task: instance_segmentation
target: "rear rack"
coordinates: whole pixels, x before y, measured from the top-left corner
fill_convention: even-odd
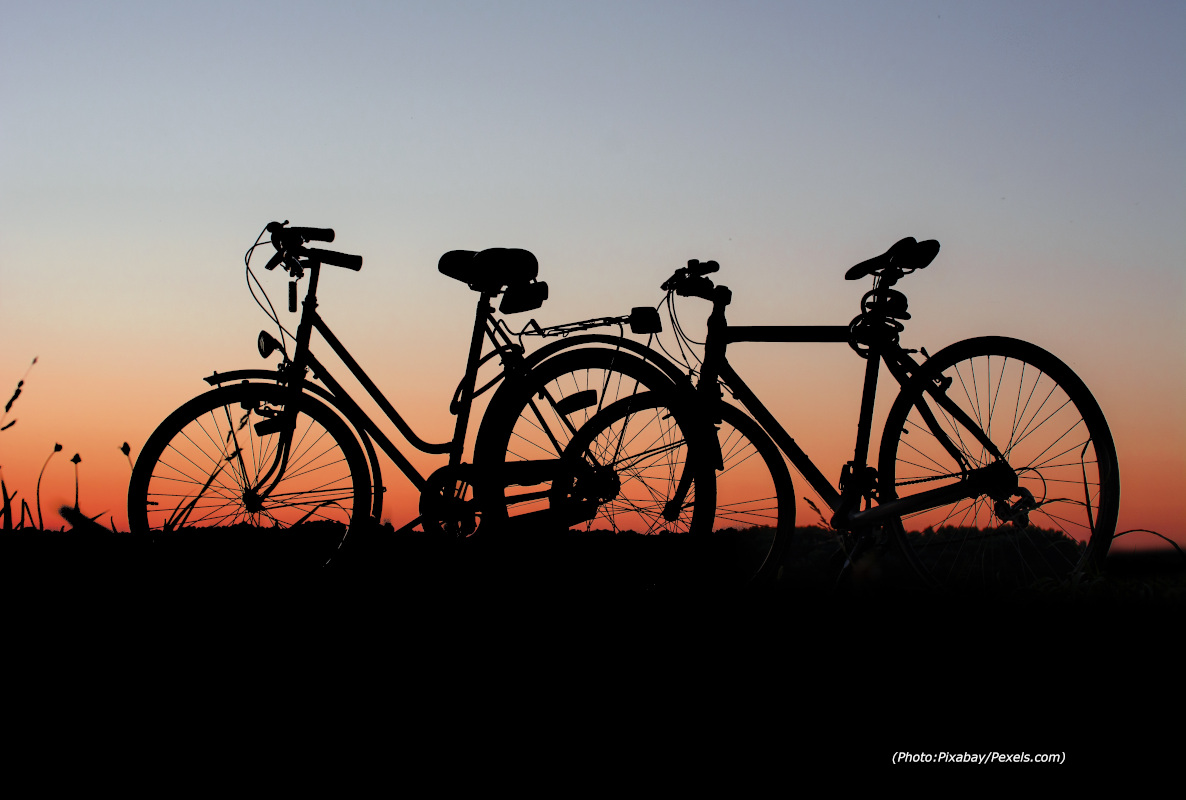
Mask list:
[[[657,309],[650,307],[634,307],[629,315],[614,317],[602,317],[541,328],[532,318],[517,336],[565,337],[572,333],[596,328],[613,326],[622,327],[629,325],[633,334],[656,334],[662,332],[662,323]]]

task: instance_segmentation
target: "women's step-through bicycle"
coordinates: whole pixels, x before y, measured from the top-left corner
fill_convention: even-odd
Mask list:
[[[656,308],[636,308],[629,314],[541,328],[533,321],[517,335],[494,313],[493,300],[501,295],[499,313],[512,314],[539,308],[548,296],[534,256],[524,249],[453,250],[440,258],[439,271],[480,293],[465,370],[449,409],[457,418],[450,442],[428,442],[416,434],[332,332],[316,309],[322,266],[360,270],[362,257],[305,246],[310,242],[333,242],[334,231],[269,223],[245,256],[249,288],[279,330],[279,337],[262,330],[256,343],[261,357],[283,356],[276,370],[244,369],[207,376],[213,388],[171,413],[148,439],[133,469],[128,498],[130,528],[160,538],[187,532],[211,538],[223,534],[232,560],[236,534],[272,536],[275,558],[327,564],[361,526],[381,521],[385,489],[377,452],[384,452],[420,493],[419,517],[401,528],[463,538],[481,531],[581,530],[639,534],[680,533],[711,528],[712,499],[698,491],[687,471],[687,453],[696,438],[671,387],[688,378],[623,333],[654,334],[662,327]],[[410,445],[422,452],[447,456],[447,464],[424,477],[310,349],[316,331]],[[299,281],[308,278],[295,334],[285,328],[251,266],[252,253],[269,240],[276,252],[265,269],[283,268],[290,276],[288,312],[297,314]],[[493,392],[478,429],[473,463],[462,460],[474,399],[489,390]],[[528,356],[522,342],[526,334],[555,338]],[[499,372],[479,388],[479,370],[489,364]],[[617,325],[618,335],[585,332]],[[676,509],[668,495],[678,487],[681,499]]]
[[[874,278],[873,288],[862,297],[860,314],[845,326],[736,326],[725,319],[732,292],[706,276],[718,269],[717,263],[692,261],[662,284],[681,353],[694,353],[675,316],[673,295],[697,297],[712,301],[701,364],[684,364],[698,375],[696,408],[719,429],[719,452],[695,457],[714,459],[715,470],[697,470],[696,491],[716,501],[716,524],[768,530],[776,537],[765,570],[776,569],[794,526],[795,496],[784,455],[832,512],[826,523],[835,536],[846,570],[871,547],[895,541],[914,569],[932,586],[1009,589],[1060,580],[1101,567],[1115,530],[1121,489],[1113,438],[1098,403],[1075,373],[1055,356],[1027,342],[1001,337],[973,338],[953,344],[933,354],[904,348],[898,341],[909,315],[906,295],[893,288],[903,277],[928,266],[939,252],[939,242],[904,238],[883,254],[848,269],[846,279]],[[727,357],[728,345],[739,342],[844,342],[866,362],[854,455],[834,487],[733,369]],[[882,362],[902,388],[888,412],[875,463],[869,457],[878,373]],[[681,493],[673,489],[668,501],[681,507]],[[707,491],[715,473],[715,493]]]

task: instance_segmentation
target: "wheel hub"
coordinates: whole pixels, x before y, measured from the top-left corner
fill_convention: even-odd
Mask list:
[[[248,489],[243,494],[243,502],[247,511],[252,514],[259,514],[263,509],[263,498],[253,489]]]
[[[571,494],[574,498],[591,500],[600,505],[607,503],[616,498],[621,493],[621,479],[612,467],[604,466],[593,467],[589,473],[578,479]]]
[[[997,499],[994,505],[994,512],[999,519],[1006,523],[1011,523],[1021,531],[1029,526],[1029,513],[1039,507],[1030,491],[1024,487],[1018,489],[1019,499],[1011,504],[1008,500]]]

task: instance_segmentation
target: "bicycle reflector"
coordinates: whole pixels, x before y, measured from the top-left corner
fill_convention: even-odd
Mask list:
[[[261,357],[267,358],[280,347],[280,343],[267,332],[261,330],[257,339],[257,347]]]

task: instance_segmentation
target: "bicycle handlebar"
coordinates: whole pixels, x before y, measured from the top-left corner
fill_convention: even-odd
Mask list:
[[[304,244],[309,241],[333,242],[335,235],[333,228],[296,227],[287,227],[288,222],[270,222],[265,229],[271,234],[271,241],[277,252],[264,268],[271,270],[290,259],[307,258],[320,264],[327,264],[357,271],[361,269],[363,261],[361,256],[321,249],[305,249]]]
[[[681,296],[693,296],[713,300],[714,281],[704,276],[719,270],[719,264],[712,260],[703,262],[693,259],[688,261],[687,267],[676,270],[670,278],[662,284],[661,288],[665,291],[674,291]]]
[[[321,249],[307,249],[302,251],[302,255],[323,264],[328,264],[356,271],[360,270],[364,259],[360,256]]]

